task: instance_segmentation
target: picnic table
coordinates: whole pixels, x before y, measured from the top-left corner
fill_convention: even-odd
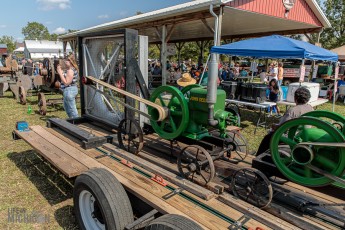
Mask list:
[[[328,102],[328,99],[322,98],[318,98],[316,101],[308,102],[312,107],[316,107],[325,103]],[[296,103],[292,102],[289,102],[285,100],[283,101],[278,101],[277,104],[280,105],[285,105],[287,111],[288,107],[292,106],[296,106]]]
[[[226,106],[227,106],[231,104],[235,105],[237,108],[240,116],[241,116],[240,109],[240,107],[246,106],[248,107],[252,107],[256,109],[259,109],[258,116],[258,118],[256,122],[256,126],[254,130],[254,134],[256,133],[256,129],[259,127],[265,127],[263,128],[267,129],[267,122],[268,108],[271,112],[272,111],[272,107],[276,105],[276,103],[274,102],[270,102],[266,101],[261,103],[256,103],[243,101],[231,99],[226,99]]]

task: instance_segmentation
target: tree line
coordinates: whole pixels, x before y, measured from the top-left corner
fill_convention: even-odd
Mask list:
[[[49,32],[47,27],[40,23],[36,22],[28,22],[26,26],[22,28],[22,33],[24,37],[24,40],[37,40],[35,39],[42,40],[48,40],[55,41],[57,40],[59,35],[63,35],[62,34],[50,33]],[[6,44],[9,53],[13,52],[13,50],[15,50],[17,41],[11,36],[3,35],[0,39],[0,43],[2,44]],[[69,29],[66,33],[68,33],[76,31],[77,30],[73,30]]]

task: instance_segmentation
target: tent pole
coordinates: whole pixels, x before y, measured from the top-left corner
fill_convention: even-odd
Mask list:
[[[301,71],[302,69],[302,68],[305,64],[305,60],[303,57],[302,62],[300,69]],[[301,86],[301,82],[302,84],[301,78],[299,82],[300,82],[300,88]],[[303,82],[304,80],[304,75],[303,77]],[[302,77],[301,75],[300,78]]]
[[[336,91],[338,90],[337,87],[337,79],[338,75],[337,70],[337,66],[339,69],[338,65],[339,67],[339,62],[336,62],[335,69],[334,79],[334,83],[333,98],[332,108],[332,112],[334,112],[335,108],[335,101]]]

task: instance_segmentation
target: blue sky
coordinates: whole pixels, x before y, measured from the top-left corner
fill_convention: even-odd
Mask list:
[[[26,26],[28,22],[37,22],[41,23],[47,27],[50,33],[63,33],[69,29],[81,29],[111,21],[135,15],[137,11],[146,12],[186,2],[189,0],[102,0],[43,0],[1,0],[1,6],[0,31],[0,36],[6,35],[11,36],[16,40],[22,40],[23,36],[21,32],[22,28]]]

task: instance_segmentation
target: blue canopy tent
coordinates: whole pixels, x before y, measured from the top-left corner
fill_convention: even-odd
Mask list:
[[[241,41],[220,46],[213,46],[211,49],[211,53],[215,53],[236,56],[242,56],[260,58],[268,58],[291,59],[301,59],[318,60],[335,62],[338,61],[338,56],[337,54],[325,49],[311,44],[306,42],[301,41],[278,35],[273,35],[264,37],[245,40]]]
[[[304,59],[315,60],[319,60],[333,62],[338,62],[338,55],[335,53],[320,47],[311,44],[306,42],[301,41],[278,35],[269,36],[245,40],[220,46],[213,46],[211,49],[211,53],[224,54],[234,56],[241,56],[257,58],[297,59],[302,59],[304,65]],[[333,104],[333,112],[334,110],[334,105],[335,91],[334,89]],[[334,83],[336,84],[336,78]]]

